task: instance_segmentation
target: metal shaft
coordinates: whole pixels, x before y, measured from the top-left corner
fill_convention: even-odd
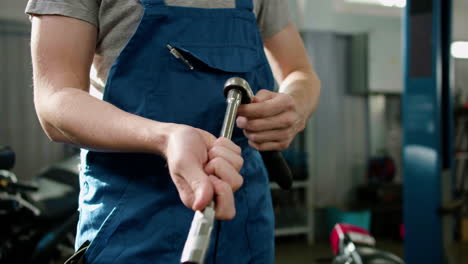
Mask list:
[[[236,118],[237,114],[237,111],[242,99],[242,94],[239,90],[235,89],[231,89],[228,94],[227,99],[227,104],[228,104],[225,115],[222,128],[220,135],[220,137],[224,137],[230,139],[231,139],[234,128]]]
[[[215,216],[215,205],[213,201],[202,211],[196,211],[191,226],[188,237],[185,244],[181,259],[181,263],[190,264],[200,264],[204,263],[205,256],[208,249]],[[238,108],[242,100],[242,93],[236,89],[232,89],[228,92],[227,101],[227,107],[220,135],[220,137],[231,139],[233,132]]]

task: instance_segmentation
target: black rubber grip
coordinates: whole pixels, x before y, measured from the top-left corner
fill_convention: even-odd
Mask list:
[[[15,163],[15,154],[13,150],[10,147],[6,146],[1,146],[0,144],[0,170],[9,170],[13,168]]]
[[[39,190],[38,187],[31,185],[24,184],[18,183],[9,183],[8,185],[8,189],[12,190],[16,192],[22,192],[33,191],[37,191]]]
[[[282,155],[280,151],[263,151],[265,152],[260,152],[263,160],[265,164],[267,170],[269,174],[270,180],[276,182],[282,189],[287,190],[291,189],[293,181],[292,173],[286,161]]]

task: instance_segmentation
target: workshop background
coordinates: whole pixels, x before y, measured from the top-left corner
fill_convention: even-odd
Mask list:
[[[311,60],[322,81],[322,93],[318,110],[309,122],[305,131],[299,135],[285,155],[295,176],[293,190],[289,192],[279,190],[276,185],[272,184],[272,192],[277,220],[277,263],[330,263],[333,253],[328,240],[331,229],[336,222],[346,222],[366,228],[376,237],[378,247],[403,257],[403,242],[404,236],[402,192],[402,96],[404,87],[403,64],[403,29],[402,12],[405,1],[353,0],[288,0],[290,16],[300,30]],[[41,170],[77,152],[73,147],[51,142],[44,134],[34,112],[29,42],[30,38],[30,24],[23,12],[27,0],[1,0],[0,8],[0,145],[9,145],[15,150],[17,159],[13,171],[22,182],[33,183]],[[468,214],[454,216],[453,241],[448,248],[451,263],[468,263]],[[468,99],[468,59],[453,59],[453,90],[455,106],[461,108]],[[468,0],[453,0],[453,41],[468,41]],[[466,177],[463,172],[453,170],[459,179]],[[462,161],[458,161],[456,168],[460,170]]]

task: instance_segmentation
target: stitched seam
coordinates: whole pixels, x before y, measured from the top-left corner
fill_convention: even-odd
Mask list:
[[[88,255],[89,258],[94,260],[97,259],[102,254],[103,250],[102,243],[103,245],[104,240],[102,239],[102,235],[105,235],[107,230],[109,230],[110,226],[114,224],[115,219],[118,214],[122,209],[122,204],[123,206],[124,201],[126,201],[127,192],[132,180],[133,179],[129,179],[125,188],[122,192],[121,196],[119,197],[119,201],[116,205],[114,210],[112,210],[110,214],[110,218],[105,220],[104,222],[106,223],[98,232],[95,237],[95,239],[100,237],[97,236],[101,235],[101,237],[93,246],[93,242],[90,244],[91,250]],[[107,241],[113,236],[110,233],[106,239]],[[97,249],[101,249],[100,251],[96,252]],[[118,226],[114,229],[117,230]]]

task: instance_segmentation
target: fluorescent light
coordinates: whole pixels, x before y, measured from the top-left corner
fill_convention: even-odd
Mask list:
[[[451,53],[454,58],[463,59],[468,59],[468,41],[456,41],[458,42],[453,42],[451,46]]]
[[[345,0],[345,2],[361,4],[367,4],[376,5],[380,5],[380,4],[379,0]]]
[[[395,7],[402,8],[406,6],[406,0],[345,0],[346,2],[351,3],[361,4],[378,5],[388,7]]]
[[[395,3],[396,6],[400,8],[404,8],[406,5],[406,0],[396,0]]]
[[[391,7],[395,4],[393,0],[380,0],[379,3],[380,1],[381,5],[388,6],[386,7]]]

